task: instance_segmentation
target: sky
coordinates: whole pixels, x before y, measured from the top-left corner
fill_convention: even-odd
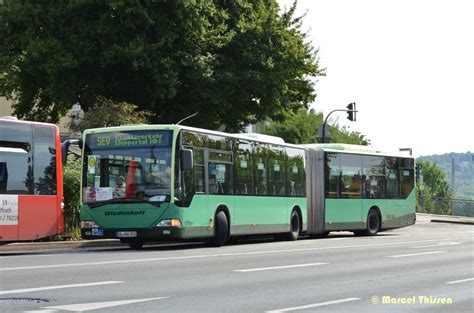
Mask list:
[[[356,122],[347,121],[345,112],[334,113],[330,116],[338,119],[339,125],[348,125],[352,131],[358,131],[370,139],[372,146],[387,152],[397,151],[401,148],[412,148],[414,156],[474,151],[474,1],[465,0],[298,0],[297,16],[304,14],[303,26],[313,46],[319,49],[320,66],[326,68],[326,76],[318,78],[316,85],[317,98],[311,107],[326,114],[335,109],[344,109],[350,102],[356,102],[358,112]],[[277,0],[282,8],[289,7],[293,0]]]

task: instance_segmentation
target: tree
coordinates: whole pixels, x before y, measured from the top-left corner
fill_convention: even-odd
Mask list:
[[[0,7],[0,93],[13,100],[15,113],[20,118],[56,122],[75,104],[79,104],[86,112],[92,109],[98,97],[102,96],[117,103],[124,102],[136,104],[139,110],[152,113],[150,122],[173,123],[199,110],[198,115],[185,123],[214,129],[224,125],[229,130],[237,130],[250,122],[263,120],[268,117],[282,119],[285,111],[295,111],[308,105],[314,98],[314,78],[324,74],[324,70],[320,68],[316,50],[306,40],[306,35],[301,29],[301,18],[294,18],[296,3],[286,12],[280,15],[277,0],[235,1],[186,0],[177,1],[67,1],[55,2],[10,0]]]
[[[65,231],[65,235],[73,239],[80,239],[80,218],[79,214],[81,189],[80,186],[82,165],[80,161],[69,157],[64,169],[64,201],[65,205],[64,209]]]
[[[283,122],[272,120],[263,126],[263,133],[276,136],[283,138],[287,142],[296,144],[317,143],[318,141],[318,126],[323,124],[323,114],[315,112],[312,110],[301,109],[295,113],[291,112],[287,113]],[[340,143],[357,144],[368,145],[370,142],[365,136],[357,132],[351,132],[345,127],[340,127],[336,124],[332,125],[328,125],[331,135],[331,141]]]
[[[116,103],[103,97],[99,97],[96,103],[89,111],[85,113],[82,121],[77,125],[70,125],[72,130],[82,132],[86,129],[102,127],[119,126],[121,125],[146,123],[147,120],[150,114],[142,111],[138,111],[138,106],[124,102]]]
[[[423,211],[431,213],[446,214],[450,212],[450,201],[452,194],[452,192],[446,179],[446,175],[437,165],[427,161],[421,160],[417,160],[418,167],[422,169],[423,177],[423,192],[418,185],[418,195],[423,205]]]

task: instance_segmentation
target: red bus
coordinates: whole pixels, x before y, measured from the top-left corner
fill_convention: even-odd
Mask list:
[[[11,118],[0,117],[0,243],[4,244],[9,242],[31,240],[52,236],[64,231],[63,206],[63,187],[61,147],[59,130],[56,125],[43,123],[22,121]]]

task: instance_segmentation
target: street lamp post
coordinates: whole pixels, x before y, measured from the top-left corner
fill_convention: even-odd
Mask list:
[[[350,103],[347,107],[347,109],[337,109],[330,112],[326,117],[322,127],[322,132],[321,139],[322,143],[326,143],[326,125],[329,117],[332,113],[337,112],[345,112],[349,113],[347,118],[352,121],[356,121],[356,114],[354,113],[358,112],[356,109],[356,103],[354,102]]]
[[[413,152],[412,148],[399,148],[399,151],[402,152],[409,152],[409,155],[412,156],[412,152]]]

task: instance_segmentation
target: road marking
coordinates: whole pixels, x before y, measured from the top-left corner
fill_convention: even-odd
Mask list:
[[[385,234],[381,233],[383,234],[377,235],[381,238],[388,239],[397,239],[401,237],[411,237],[411,235],[406,234],[390,233]]]
[[[300,264],[292,265],[280,266],[268,267],[258,268],[246,269],[232,270],[235,272],[254,272],[258,271],[275,270],[293,268],[308,267],[312,266],[325,265],[329,263],[308,263],[306,264]]]
[[[35,255],[21,254],[19,255],[8,255],[0,256],[0,260],[10,258],[20,258],[24,259],[28,257],[51,257],[55,256],[56,258],[56,255],[51,255],[41,254]]]
[[[33,292],[37,291],[52,290],[66,288],[76,288],[80,287],[99,286],[104,285],[117,284],[124,283],[124,281],[105,281],[103,282],[85,283],[81,284],[61,285],[51,286],[32,288],[20,289],[12,290],[0,291],[0,295],[10,294],[23,293]]]
[[[448,284],[456,284],[465,282],[469,281],[473,281],[474,279],[474,278],[467,278],[469,279],[458,280],[454,281],[446,282]]]
[[[155,298],[138,299],[132,300],[110,301],[106,302],[84,303],[79,304],[61,305],[55,306],[43,307],[43,309],[62,310],[67,311],[80,312],[93,310],[97,310],[105,308],[130,304],[144,302],[169,298],[170,297],[157,297]]]
[[[426,252],[410,254],[396,255],[389,256],[387,257],[396,258],[407,257],[416,256],[425,255],[434,254],[445,253],[448,251],[432,251],[430,252]]]
[[[285,308],[276,310],[267,311],[266,313],[272,313],[287,312],[291,311],[308,309],[323,306],[341,303],[359,300],[362,298],[345,298],[347,299],[343,299],[325,302],[312,304],[302,306]]]
[[[444,243],[440,243],[433,245],[416,246],[410,247],[411,248],[427,248],[443,246],[458,245],[461,243],[459,242],[446,242]]]
[[[206,258],[229,257],[272,254],[289,253],[293,253],[324,250],[344,249],[363,248],[368,248],[395,245],[405,245],[419,243],[439,242],[440,239],[429,239],[431,240],[410,241],[394,242],[374,243],[355,245],[347,245],[323,247],[289,249],[279,250],[270,250],[247,252],[224,253],[216,254],[208,254],[184,256],[154,258],[121,260],[111,261],[104,261],[63,264],[42,265],[32,266],[8,267],[0,268],[0,272],[10,271],[43,269],[62,268],[76,267],[109,265],[122,264],[128,264],[148,262],[173,261]],[[472,239],[472,237],[459,237],[455,238],[449,238],[453,240],[468,239]],[[324,239],[320,242],[323,243]]]

